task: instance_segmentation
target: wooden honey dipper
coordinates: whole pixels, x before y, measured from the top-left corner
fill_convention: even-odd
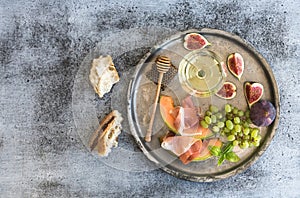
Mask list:
[[[165,56],[158,56],[155,62],[156,62],[156,66],[159,73],[158,83],[157,88],[155,100],[153,109],[149,125],[149,127],[146,134],[145,139],[146,142],[150,142],[151,140],[152,131],[154,120],[156,110],[159,96],[160,94],[161,85],[163,77],[164,74],[168,71],[172,64],[171,63],[170,58],[169,58]]]

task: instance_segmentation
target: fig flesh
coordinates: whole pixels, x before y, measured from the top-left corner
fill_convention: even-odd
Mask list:
[[[251,107],[250,114],[250,118],[253,123],[254,124],[259,127],[264,126],[269,126],[274,120],[276,116],[276,110],[272,103],[268,101],[264,100],[263,100],[256,103]]]
[[[247,102],[249,107],[250,107],[255,103],[260,100],[264,92],[264,89],[262,84],[255,82],[246,82],[244,86],[244,92],[246,99]]]
[[[236,77],[240,80],[241,77],[244,71],[244,61],[242,55],[238,53],[233,53],[229,55],[227,59],[227,65],[230,72]]]
[[[233,83],[229,82],[225,82],[222,87],[216,94],[218,97],[225,99],[231,99],[235,97],[236,95],[236,89],[237,89],[235,85]]]
[[[206,38],[201,35],[197,33],[188,33],[184,38],[184,47],[188,50],[194,50],[201,49],[211,44],[206,40]]]

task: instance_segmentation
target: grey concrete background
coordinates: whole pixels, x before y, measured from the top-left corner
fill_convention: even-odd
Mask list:
[[[299,151],[300,111],[300,87],[299,83],[300,73],[299,61],[300,33],[300,2],[296,0],[276,1],[263,0],[227,1],[195,1],[173,0],[154,2],[144,0],[120,1],[30,1],[0,0],[0,7],[0,142],[0,197],[216,197],[300,197],[300,155]],[[72,91],[77,72],[84,58],[97,46],[114,49],[120,72],[126,72],[160,39],[181,30],[204,27],[216,28],[235,33],[253,45],[270,63],[279,86],[281,105],[280,125],[276,135],[268,149],[260,159],[246,171],[229,179],[212,183],[196,183],[177,179],[159,170],[139,172],[125,171],[113,168],[89,153],[82,143],[76,129],[72,113]],[[146,37],[139,43],[128,41],[130,52],[124,53],[127,45],[115,46],[117,42],[126,39],[126,34]],[[111,97],[115,95],[110,94],[105,99],[105,105],[97,108],[106,113],[111,109]],[[128,142],[134,144],[133,139],[127,138]],[[130,167],[130,164],[124,163],[124,167]],[[122,39],[115,35],[125,35]],[[113,45],[107,41],[114,40]]]

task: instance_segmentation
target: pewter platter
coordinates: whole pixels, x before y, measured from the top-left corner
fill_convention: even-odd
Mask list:
[[[153,47],[151,50],[139,63],[128,90],[128,119],[131,131],[136,141],[143,152],[150,160],[160,168],[174,176],[188,180],[200,182],[209,182],[227,178],[243,171],[253,164],[263,153],[267,148],[275,134],[279,121],[279,98],[277,85],[271,69],[265,59],[249,44],[239,37],[230,33],[219,30],[211,29],[203,29],[201,30],[190,30],[176,34]],[[229,103],[243,110],[247,110],[247,105],[243,91],[244,82],[249,81],[260,82],[264,87],[264,93],[262,99],[271,101],[275,106],[277,113],[275,120],[270,126],[261,128],[262,139],[259,147],[255,147],[243,150],[236,150],[236,152],[242,159],[236,163],[227,162],[218,167],[216,159],[212,158],[204,161],[190,163],[185,165],[175,157],[168,152],[161,148],[159,138],[168,130],[166,125],[163,122],[159,112],[159,107],[156,112],[152,140],[149,144],[144,139],[149,122],[155,95],[156,86],[146,75],[153,65],[158,55],[165,55],[171,58],[173,65],[178,68],[180,62],[185,55],[190,52],[183,47],[183,42],[185,34],[192,33],[200,33],[212,44],[206,48],[217,53],[222,61],[226,62],[227,56],[232,53],[237,52],[243,56],[245,64],[245,68],[244,73],[240,81],[228,72],[226,80],[234,83],[237,87],[237,95],[234,99],[226,100],[220,98],[214,95],[204,98],[193,97],[193,101],[204,110],[211,104],[221,106]],[[181,100],[188,95],[182,88],[179,82],[178,75],[177,75],[164,85],[161,94],[172,96],[176,104],[179,105]]]

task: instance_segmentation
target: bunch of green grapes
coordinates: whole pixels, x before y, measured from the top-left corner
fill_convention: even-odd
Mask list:
[[[260,143],[261,137],[259,128],[251,127],[251,121],[249,117],[250,111],[248,110],[245,112],[227,103],[221,111],[215,105],[210,105],[209,110],[206,111],[203,120],[200,121],[201,126],[205,128],[210,128],[213,132],[218,133],[223,136],[226,136],[228,141],[232,142],[234,146],[238,146],[243,149],[254,146],[257,147]]]

